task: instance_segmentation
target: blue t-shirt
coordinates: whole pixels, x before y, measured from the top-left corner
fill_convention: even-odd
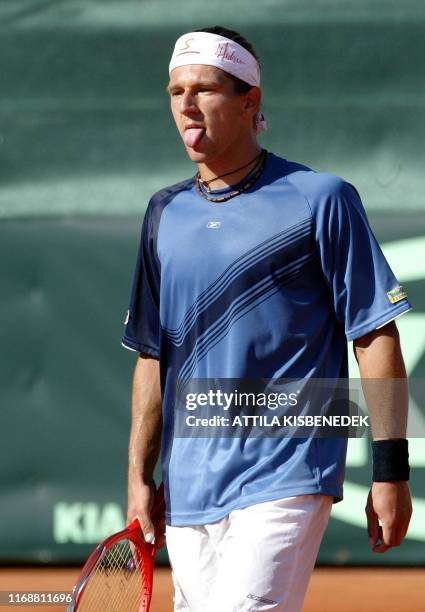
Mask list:
[[[144,219],[128,317],[123,342],[124,346],[160,360],[164,426],[161,453],[169,525],[206,524],[220,519],[234,509],[287,496],[322,493],[341,500],[347,440],[340,438],[182,438],[174,436],[174,393],[178,379],[343,378],[348,377],[347,340],[353,340],[387,323],[410,307],[371,230],[356,188],[336,176],[317,172],[269,153],[263,174],[249,190],[220,204],[208,201],[196,191],[195,177],[159,191],[150,200]]]

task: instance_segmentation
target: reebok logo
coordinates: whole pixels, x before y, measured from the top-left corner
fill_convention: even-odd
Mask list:
[[[277,602],[273,600],[268,599],[264,597],[262,597],[249,593],[247,596],[247,598],[255,600],[262,603],[269,604],[276,604]]]

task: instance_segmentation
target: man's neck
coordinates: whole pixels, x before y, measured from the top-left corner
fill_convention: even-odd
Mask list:
[[[219,189],[236,184],[239,182],[252,171],[258,161],[258,157],[261,152],[261,148],[257,142],[254,141],[243,145],[238,146],[236,150],[229,150],[222,156],[209,162],[197,164],[201,179],[206,182],[211,182],[211,190]],[[211,180],[222,175],[227,175],[215,180]]]

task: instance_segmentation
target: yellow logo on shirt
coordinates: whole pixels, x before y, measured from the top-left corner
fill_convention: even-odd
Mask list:
[[[404,291],[403,286],[400,285],[387,292],[387,295],[390,302],[394,304],[405,298],[407,298],[407,293]]]

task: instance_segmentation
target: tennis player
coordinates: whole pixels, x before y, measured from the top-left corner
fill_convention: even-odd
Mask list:
[[[138,516],[146,539],[152,541],[154,530],[149,514],[154,495],[153,471],[160,453],[166,493],[166,535],[175,588],[175,611],[218,612],[277,610],[300,611],[333,502],[341,501],[347,440],[340,438],[255,437],[178,435],[180,415],[175,396],[183,381],[207,379],[335,379],[348,377],[347,340],[353,340],[362,379],[406,379],[395,318],[411,309],[407,297],[385,259],[372,232],[356,188],[335,175],[316,172],[263,149],[256,138],[267,125],[261,110],[260,66],[253,48],[239,33],[217,26],[184,34],[176,42],[169,67],[168,88],[173,116],[187,154],[198,170],[193,177],[159,191],[151,198],[145,215],[123,345],[139,353],[134,376],[129,461],[128,520]],[[378,421],[385,412],[387,434],[372,442],[374,462],[372,484],[366,509],[370,547],[377,553],[399,545],[407,532],[411,510],[406,432],[407,390],[400,394],[368,398],[370,417]]]

